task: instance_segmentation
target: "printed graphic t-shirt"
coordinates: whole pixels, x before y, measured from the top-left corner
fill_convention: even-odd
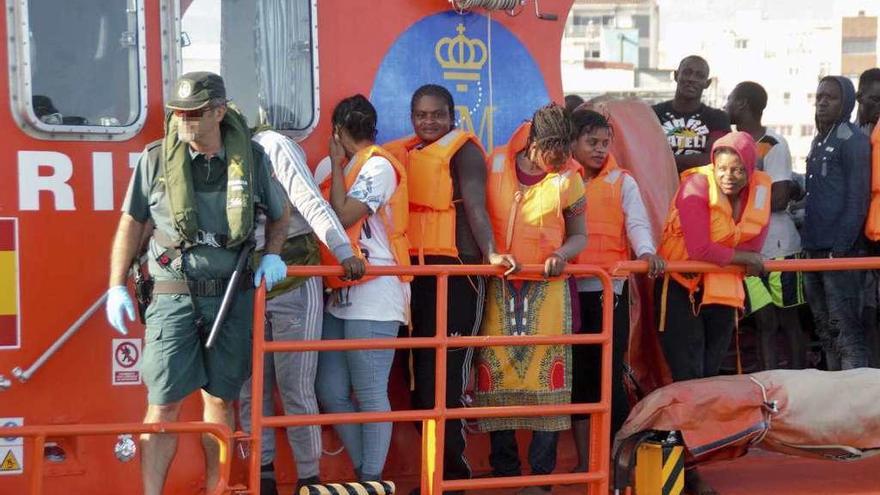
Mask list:
[[[708,143],[710,137],[717,138],[731,131],[729,118],[723,111],[701,104],[697,111],[692,113],[678,113],[672,108],[672,100],[656,104],[652,107],[660,122],[674,155],[682,155],[709,152]]]
[[[387,212],[383,209],[397,188],[397,178],[393,167],[388,160],[380,156],[373,156],[365,162],[346,195],[368,206],[369,212],[358,242],[360,248],[371,265],[392,265],[396,264],[385,229],[383,219],[379,216]],[[352,286],[334,290],[325,306],[326,311],[338,318],[349,320],[356,319],[378,321],[397,321],[403,324],[407,323],[410,297],[410,285],[393,276],[382,276]],[[315,181],[319,184],[330,174],[331,166],[329,158],[324,158],[315,171]],[[344,169],[346,173],[354,163],[353,158]]]

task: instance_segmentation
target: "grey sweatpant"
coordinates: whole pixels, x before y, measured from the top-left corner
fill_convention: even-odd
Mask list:
[[[318,359],[318,352],[298,352],[294,353],[266,353],[264,365],[263,415],[274,415],[272,396],[273,388],[277,383],[285,415],[314,414],[319,413],[315,390],[315,383]],[[320,340],[323,321],[323,285],[320,277],[312,277],[300,286],[268,301],[266,312],[266,340],[280,341],[303,340]],[[305,426],[287,429],[288,439],[296,461],[298,478],[302,479],[318,475],[322,450],[320,426]],[[247,381],[242,389],[240,399],[240,416],[243,430],[250,432],[251,423],[251,381]],[[262,429],[261,464],[265,465],[273,461],[275,456],[275,435],[273,429]]]

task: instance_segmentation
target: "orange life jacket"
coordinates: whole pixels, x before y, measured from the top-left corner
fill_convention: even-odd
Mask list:
[[[772,181],[768,174],[755,170],[750,176],[748,186],[748,199],[738,223],[734,221],[732,207],[729,201],[721,192],[715,180],[712,164],[685,171],[683,178],[695,174],[703,174],[709,182],[710,237],[713,242],[733,248],[759,235],[768,222],[771,210],[770,194]],[[702,286],[702,304],[719,304],[739,308],[744,308],[743,275],[734,273],[716,273],[694,274],[670,273],[671,277],[689,289],[692,294]],[[662,236],[659,255],[668,261],[684,261],[689,259],[685,244],[679,212],[673,202]]]
[[[587,246],[574,260],[579,264],[592,264],[609,265],[631,259],[629,242],[626,234],[625,215],[622,204],[622,188],[626,171],[620,168],[613,156],[609,154],[600,172],[585,184],[587,241]]]
[[[532,186],[523,186],[518,180],[516,170],[516,154],[525,147],[531,125],[527,123],[520,126],[514,133],[509,143],[496,149],[488,159],[489,171],[487,182],[487,207],[497,248],[502,253],[512,254],[518,262],[525,264],[544,264],[546,258],[562,245],[565,239],[565,222],[562,211],[562,200],[565,182],[569,180],[579,180],[576,166],[570,162],[557,173],[548,173],[539,183]],[[542,276],[526,275],[517,275],[509,278],[543,280]]]
[[[389,201],[376,213],[382,220],[392,253],[397,265],[409,266],[409,242],[406,235],[406,227],[408,219],[407,194],[407,174],[401,163],[392,155],[380,146],[372,145],[361,150],[355,155],[353,164],[345,175],[345,190],[351,188],[364,164],[373,156],[380,156],[386,159],[392,164],[397,176],[397,186]],[[356,256],[366,260],[360,248],[359,243],[363,225],[367,218],[365,216],[346,229],[353,250]],[[334,289],[366,282],[375,277],[366,277],[354,282],[345,281],[335,277],[325,277],[325,286]],[[339,262],[325,245],[320,244],[321,265],[334,265]],[[331,175],[319,185],[325,199],[330,200]],[[401,281],[408,282],[412,280],[412,276],[400,276]]]
[[[874,127],[870,140],[871,142],[871,158],[872,184],[870,205],[865,226],[865,233],[868,239],[875,241],[880,240],[880,121]]]
[[[385,144],[385,148],[401,162],[407,170],[409,194],[409,225],[407,231],[410,241],[410,255],[419,257],[420,264],[424,264],[424,255],[458,256],[456,241],[456,216],[452,178],[450,169],[452,158],[466,142],[471,141],[482,149],[477,138],[474,134],[458,129],[453,129],[438,140],[422,148],[417,147],[423,142],[415,135]]]

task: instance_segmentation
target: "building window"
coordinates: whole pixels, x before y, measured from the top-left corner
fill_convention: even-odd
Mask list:
[[[779,135],[780,134],[784,136],[791,136],[793,131],[793,126],[791,125],[782,125],[778,127],[779,131]]]
[[[816,94],[811,92],[806,94],[807,98],[808,104],[813,105],[815,104],[815,98]]]
[[[23,0],[14,5],[23,21],[17,25],[15,50],[10,50],[10,78],[14,99],[20,106],[13,112],[25,131],[39,138],[71,140],[74,133],[76,139],[110,139],[133,136],[141,128],[146,117],[145,59],[143,5],[141,0],[108,3],[100,0],[83,0],[75,2],[53,2],[45,0]]]
[[[786,106],[787,105],[790,103],[791,97],[791,93],[789,92],[784,92],[783,95],[783,102]]]
[[[800,126],[800,136],[802,137],[806,137],[813,136],[815,132],[815,128],[814,125],[810,124],[805,124]]]
[[[597,41],[589,41],[585,46],[584,57],[587,59],[600,59],[601,57],[600,43]]]
[[[735,48],[738,49],[747,49],[748,47],[748,39],[747,39],[740,38],[735,40]]]
[[[315,25],[313,0],[241,0],[233,2],[217,0],[194,0],[182,14],[180,24],[181,38],[189,41],[179,48],[180,73],[201,70],[213,71],[223,77],[229,94],[251,123],[266,122],[278,130],[293,131],[307,131],[314,125],[317,112],[317,93],[316,54],[313,39]]]
[[[876,48],[877,42],[876,38],[856,38],[848,39],[844,38],[842,41],[842,54],[871,54],[876,53]]]

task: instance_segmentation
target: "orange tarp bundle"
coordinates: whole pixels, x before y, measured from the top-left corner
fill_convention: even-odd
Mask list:
[[[736,376],[724,376],[674,383],[653,392],[637,404],[617,436],[616,443],[645,430],[680,431],[685,445],[695,462],[736,457],[744,454],[753,445],[788,454],[838,460],[854,460],[880,453],[880,369],[861,368],[853,370],[834,372],[814,370],[776,370]]]

